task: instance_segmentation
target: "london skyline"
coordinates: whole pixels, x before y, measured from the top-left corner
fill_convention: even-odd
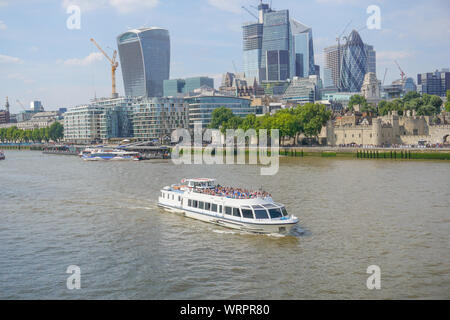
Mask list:
[[[252,10],[251,5],[257,5],[259,1],[233,1],[199,0],[186,3],[159,0],[139,1],[97,1],[95,5],[86,1],[59,1],[37,0],[31,2],[0,0],[0,9],[0,66],[3,71],[0,75],[0,96],[9,96],[13,114],[22,110],[15,100],[20,100],[25,106],[33,99],[40,99],[46,108],[69,107],[89,102],[94,96],[101,97],[110,95],[110,72],[108,63],[88,40],[93,36],[110,54],[117,48],[116,37],[129,29],[156,26],[169,30],[171,37],[171,79],[195,76],[209,76],[214,78],[218,87],[223,72],[235,72],[233,61],[238,71],[242,72],[242,23],[255,20],[252,16],[240,8],[242,4]],[[449,49],[450,22],[446,18],[450,5],[442,0],[435,0],[427,3],[400,1],[389,3],[385,1],[317,0],[310,3],[286,0],[273,1],[274,10],[288,9],[293,18],[312,28],[314,41],[315,63],[321,66],[323,79],[323,48],[336,44],[336,38],[352,20],[345,33],[364,28],[368,15],[365,10],[373,3],[381,8],[381,30],[360,30],[362,41],[374,46],[377,53],[377,77],[381,81],[387,67],[386,85],[401,77],[394,60],[398,61],[409,77],[418,80],[416,74],[449,67],[447,53]],[[66,26],[67,15],[66,8],[71,4],[78,4],[81,8],[81,30],[69,30]],[[121,71],[117,76],[118,93],[123,96],[124,91]]]

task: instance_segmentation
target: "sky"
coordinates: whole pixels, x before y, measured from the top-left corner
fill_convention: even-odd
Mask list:
[[[159,26],[169,30],[171,39],[171,78],[181,78],[195,76],[209,76],[214,78],[216,86],[220,85],[221,75],[226,72],[242,71],[242,23],[255,20],[242,6],[256,13],[252,6],[257,6],[260,0],[17,0],[0,0],[0,105],[4,106],[5,96],[9,97],[11,112],[16,113],[28,107],[31,100],[41,100],[46,110],[54,110],[61,107],[71,108],[77,105],[89,103],[91,98],[110,96],[111,90],[110,64],[90,41],[92,37],[111,55],[116,48],[116,36],[132,28]],[[438,0],[272,0],[274,10],[289,9],[291,17],[312,28],[316,63],[323,69],[323,48],[336,44],[336,38],[343,32],[348,35],[352,29],[359,30],[363,42],[374,46],[377,53],[377,77],[382,81],[387,68],[385,85],[400,78],[400,72],[395,63],[395,59],[407,75],[417,80],[417,74],[450,67],[450,0]],[[365,27],[370,16],[366,10],[371,4],[380,7],[381,28],[369,30]],[[72,5],[78,5],[80,9],[80,29],[67,28],[67,22],[73,13],[66,10]],[[117,75],[118,94],[124,95],[122,75],[119,67]]]

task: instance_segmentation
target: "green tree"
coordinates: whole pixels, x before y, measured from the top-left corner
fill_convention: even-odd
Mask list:
[[[62,124],[58,122],[54,122],[48,129],[48,135],[51,140],[55,141],[55,142],[60,140],[63,137],[64,129]]]
[[[362,108],[366,106],[367,106],[367,101],[364,96],[358,95],[352,95],[350,99],[348,104],[348,108],[351,110],[354,110],[354,106],[357,105],[359,105],[361,109]]]
[[[432,105],[435,109],[435,113],[438,114],[441,112],[441,107],[443,103],[442,99],[438,96],[434,95],[432,95],[430,101],[430,105]]]
[[[211,122],[209,126],[209,128],[214,129],[218,129],[224,124],[234,117],[233,113],[230,108],[223,107],[222,107],[215,109],[212,113],[212,117]]]
[[[421,95],[415,91],[411,91],[407,93],[406,93],[403,98],[403,102],[405,103],[413,99],[416,99],[421,97]]]
[[[308,137],[317,137],[324,126],[331,117],[331,111],[327,110],[324,105],[308,103],[302,106],[298,106],[294,111],[297,116],[304,133]]]

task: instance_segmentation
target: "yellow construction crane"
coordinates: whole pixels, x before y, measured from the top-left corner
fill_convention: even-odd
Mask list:
[[[118,96],[117,92],[116,91],[116,79],[115,75],[116,69],[117,69],[119,64],[116,60],[117,54],[117,50],[115,50],[113,54],[113,58],[111,59],[106,53],[97,43],[92,37],[91,39],[90,39],[99,50],[106,58],[110,63],[111,64],[112,80],[112,98],[117,98]]]

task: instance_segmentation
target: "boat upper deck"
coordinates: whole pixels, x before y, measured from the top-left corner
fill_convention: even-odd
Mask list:
[[[262,190],[250,190],[242,188],[227,187],[221,186],[216,184],[214,179],[183,179],[182,184],[176,185],[172,185],[171,188],[174,191],[191,191],[195,193],[218,197],[228,198],[233,199],[271,199],[271,195],[267,192]]]

